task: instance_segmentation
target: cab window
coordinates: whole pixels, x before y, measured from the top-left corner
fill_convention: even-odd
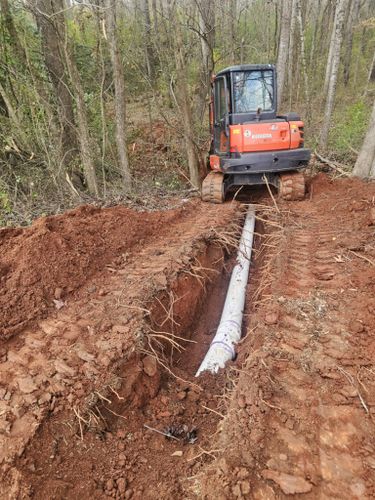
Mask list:
[[[227,98],[224,78],[220,76],[215,82],[215,119],[217,122],[223,119],[226,113],[228,113],[227,104]]]
[[[234,113],[247,113],[261,111],[269,111],[273,110],[273,70],[255,70],[253,71],[233,72]]]

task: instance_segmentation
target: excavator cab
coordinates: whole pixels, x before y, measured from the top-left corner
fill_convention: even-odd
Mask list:
[[[305,192],[305,183],[301,169],[305,168],[310,158],[310,151],[304,147],[304,124],[296,113],[290,113],[286,115],[277,115],[277,79],[275,65],[250,65],[232,66],[221,71],[213,78],[210,112],[211,143],[208,174],[202,184],[202,200],[222,204],[229,189],[236,186],[249,185],[257,185],[267,183],[276,187],[283,198],[291,200],[304,198]]]

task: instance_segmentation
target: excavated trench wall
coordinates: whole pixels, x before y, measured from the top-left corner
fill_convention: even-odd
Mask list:
[[[198,241],[190,255],[184,255],[177,271],[165,279],[165,286],[157,291],[144,307],[148,310],[144,327],[143,346],[121,367],[119,375],[122,381],[121,385],[117,390],[120,400],[114,401],[111,410],[118,414],[124,413],[129,406],[141,407],[157,394],[163,381],[169,370],[178,369],[187,378],[192,377],[208,347],[220,318],[232,266],[232,254],[217,241],[208,239]],[[105,418],[110,422],[116,419],[114,414],[107,414]],[[197,332],[203,322],[206,325],[202,340],[202,332]]]

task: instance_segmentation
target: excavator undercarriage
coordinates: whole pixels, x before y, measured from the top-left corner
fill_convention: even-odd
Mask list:
[[[299,172],[286,172],[288,173],[277,175],[268,175],[264,174],[260,179],[254,179],[249,183],[238,182],[238,186],[262,184],[266,183],[272,185],[278,189],[279,197],[285,200],[292,201],[300,200],[304,199],[306,190],[305,183],[305,179],[303,173]],[[229,188],[233,186],[233,179],[225,179],[225,175],[220,172],[209,172],[202,184],[202,201],[219,204],[224,202],[226,194]]]

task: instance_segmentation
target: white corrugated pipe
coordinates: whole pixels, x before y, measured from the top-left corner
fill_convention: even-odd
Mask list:
[[[241,337],[241,330],[247,283],[248,279],[252,248],[255,223],[255,209],[250,205],[248,209],[241,237],[237,258],[237,262],[232,272],[224,306],[220,322],[215,336],[212,341],[208,351],[196,374],[196,378],[204,371],[209,371],[213,373],[217,373],[219,369],[224,367],[226,362],[235,358],[235,351],[234,347]]]

